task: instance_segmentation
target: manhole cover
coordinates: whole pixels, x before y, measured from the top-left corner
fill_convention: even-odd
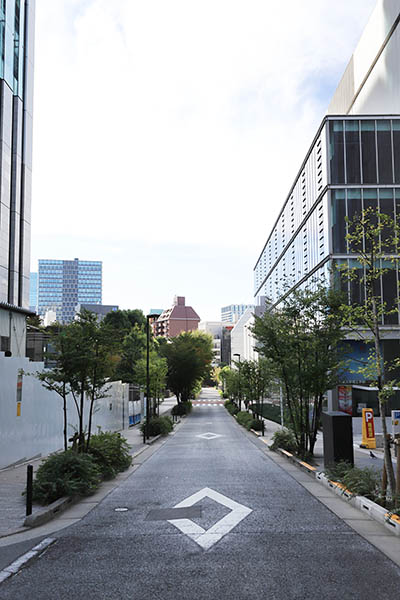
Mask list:
[[[121,507],[113,509],[116,511],[114,512],[124,512],[128,511],[128,508],[124,507]]]

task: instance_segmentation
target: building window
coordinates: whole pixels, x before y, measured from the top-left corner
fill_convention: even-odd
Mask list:
[[[376,155],[375,134],[375,121],[371,120],[363,120],[361,123],[361,139],[362,161],[363,183],[377,183]]]
[[[347,183],[361,183],[360,158],[360,145],[359,124],[358,120],[345,121],[345,139],[346,161],[346,165]]]
[[[329,124],[330,148],[330,159],[331,181],[334,184],[344,183],[344,149],[343,126],[343,121],[330,121]]]

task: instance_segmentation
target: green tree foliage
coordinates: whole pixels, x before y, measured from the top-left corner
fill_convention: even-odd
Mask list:
[[[139,361],[141,360],[146,349],[146,332],[136,323],[125,336],[119,348],[119,354],[120,358],[115,370],[114,377],[118,380],[120,379],[125,382],[136,383],[136,368]]]
[[[274,373],[272,364],[270,360],[264,357],[260,357],[258,361],[245,360],[241,362],[240,380],[241,396],[244,400],[247,409],[249,404],[262,402],[266,395],[272,383]]]
[[[357,255],[357,260],[338,266],[343,279],[352,281],[352,286],[362,290],[363,302],[351,304],[345,301],[341,307],[342,321],[345,328],[359,336],[364,341],[371,342],[369,360],[360,369],[373,388],[378,388],[378,400],[384,438],[384,459],[391,498],[400,495],[400,482],[397,482],[397,494],[394,471],[391,457],[385,417],[387,400],[393,395],[395,386],[399,386],[400,382],[391,377],[393,371],[399,366],[400,360],[385,363],[382,351],[382,340],[386,337],[381,324],[386,321],[389,315],[398,314],[398,298],[394,297],[389,305],[381,296],[381,280],[385,281],[385,275],[398,268],[399,256],[400,228],[391,215],[382,213],[378,209],[367,208],[351,220],[347,219],[347,238],[350,253]]]
[[[229,398],[232,402],[237,403],[239,398],[239,373],[238,369],[233,369],[227,366],[222,368],[219,376],[222,383],[223,392],[223,396]]]
[[[57,392],[64,400],[64,444],[66,448],[66,426],[67,422],[66,405],[66,397],[68,393],[72,394],[78,417],[78,445],[80,453],[86,451],[89,447],[92,423],[93,412],[96,401],[107,396],[106,382],[112,372],[112,355],[115,350],[114,342],[107,325],[103,323],[98,323],[96,316],[88,311],[83,310],[75,321],[63,327],[56,333],[51,334],[54,351],[52,358],[55,366],[35,375],[42,383],[45,388]],[[85,442],[85,415],[86,411],[88,416],[88,425],[87,438]]]
[[[185,332],[172,339],[171,343],[166,346],[165,351],[167,359],[168,369],[168,377],[167,375],[168,386],[175,394],[179,402],[183,402],[188,401],[195,389],[197,384],[202,381],[209,372],[211,362],[213,358],[212,341],[212,337],[202,332],[197,331],[193,332]]]
[[[165,390],[166,386],[166,380],[168,368],[167,363],[167,359],[159,356],[155,349],[151,349],[149,356],[149,368],[150,390],[150,396],[157,401],[158,403]],[[147,381],[147,358],[144,354],[137,362],[135,366],[135,381],[141,385],[146,387]],[[153,413],[155,413],[155,404],[153,408]]]
[[[313,452],[322,410],[322,403],[325,392],[337,384],[340,365],[338,346],[342,336],[339,312],[340,298],[338,294],[323,286],[318,286],[313,289],[296,290],[287,297],[277,309],[265,312],[262,318],[256,316],[253,330],[257,341],[260,354],[268,360],[272,375],[281,382],[288,412],[290,426],[295,436],[298,453],[302,456]]]

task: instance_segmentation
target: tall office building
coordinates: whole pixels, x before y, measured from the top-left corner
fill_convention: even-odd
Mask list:
[[[38,308],[38,273],[35,273],[31,272],[30,275],[30,283],[29,304],[29,308],[31,311],[36,313]]]
[[[75,313],[75,309],[78,304],[102,304],[102,261],[82,261],[77,258],[73,260],[39,260],[38,297],[38,312],[43,317],[48,310],[55,311],[57,320],[62,323],[67,323],[73,320]]]
[[[221,321],[225,323],[235,323],[239,320],[246,310],[250,308],[254,308],[254,305],[246,304],[232,304],[221,308]]]
[[[346,238],[347,229],[346,220],[370,206],[399,219],[400,215],[400,114],[400,82],[398,66],[398,49],[400,45],[400,0],[379,0],[375,9],[331,102],[328,113],[321,124],[255,266],[255,296],[266,296],[273,306],[277,306],[287,294],[298,287],[307,285],[313,278],[331,280],[335,264],[347,262],[353,267],[357,267],[357,256],[350,253]],[[399,291],[399,273],[388,260],[388,271],[380,282],[383,300],[398,312],[381,318],[384,329],[383,353],[387,361],[399,355],[400,315],[398,303]],[[353,414],[358,414],[359,407],[375,403],[374,392],[370,392],[362,375],[355,368],[343,374],[342,383],[352,385]],[[361,340],[349,339],[347,343],[351,348],[350,356],[354,365],[364,361],[368,353],[368,346]],[[361,283],[347,282],[344,289],[350,302],[362,302],[365,292]]]
[[[25,334],[25,318],[29,303],[30,233],[32,147],[32,113],[34,34],[34,22],[35,0],[1,0],[0,6],[0,214],[0,350],[9,352],[13,355],[20,355],[24,346],[22,339]]]

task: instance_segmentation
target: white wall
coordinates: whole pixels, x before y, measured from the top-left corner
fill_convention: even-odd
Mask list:
[[[0,308],[0,336],[10,337],[10,348],[13,357],[24,357],[26,350],[26,315],[22,313],[16,312],[2,308]]]
[[[400,0],[378,0],[377,4],[354,52],[329,106],[327,114],[398,114],[400,104],[400,75],[399,64],[400,42],[400,25],[398,25],[388,40],[386,40],[400,12]],[[354,97],[358,93],[357,99]]]
[[[254,308],[248,308],[233,328],[231,334],[231,361],[232,363],[238,359],[234,357],[234,354],[240,354],[241,360],[258,360],[258,354],[254,351],[255,341],[250,328],[254,325]]]
[[[44,455],[63,448],[63,422],[62,399],[56,394],[46,390],[34,376],[22,375],[21,415],[17,417],[17,386],[18,374],[22,368],[26,374],[44,370],[43,363],[30,362],[27,358],[7,358],[0,352],[0,468],[39,455]],[[99,400],[96,404],[92,430],[95,434],[99,425],[104,430],[116,431],[128,426],[128,386],[119,382],[112,382],[107,393],[109,397]],[[78,420],[72,398],[68,398],[68,437],[72,436],[76,428]]]

